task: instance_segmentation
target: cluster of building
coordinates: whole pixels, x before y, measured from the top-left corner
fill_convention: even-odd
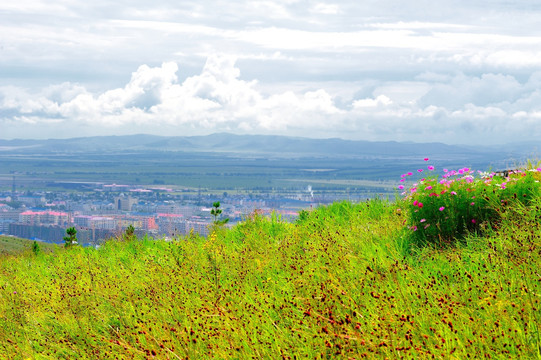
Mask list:
[[[121,236],[127,227],[132,226],[138,236],[148,235],[155,238],[172,237],[195,233],[206,236],[214,219],[210,212],[213,201],[221,201],[222,216],[230,219],[231,225],[257,210],[263,212],[279,211],[284,218],[295,218],[299,209],[310,206],[310,202],[295,200],[293,204],[280,203],[278,199],[251,199],[243,196],[215,198],[209,196],[205,198],[180,196],[165,192],[160,197],[148,190],[132,192],[128,195],[117,191],[130,189],[122,185],[112,185],[103,190],[89,193],[60,192],[56,193],[0,193],[0,233],[50,242],[61,243],[66,229],[73,226],[77,229],[79,242],[85,244],[95,244],[107,239]]]

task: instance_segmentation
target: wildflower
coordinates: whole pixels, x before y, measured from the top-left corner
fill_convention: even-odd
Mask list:
[[[417,226],[414,226],[412,227],[413,231],[417,231]]]
[[[427,166],[428,170],[432,171],[433,169],[434,171],[434,166],[428,166],[428,168]]]
[[[444,173],[447,173],[449,170],[445,168],[443,170]]]
[[[424,158],[424,161],[429,161],[429,158]]]
[[[420,220],[421,223],[425,222],[427,220],[423,218],[423,219]]]
[[[405,179],[403,178],[399,181],[401,182],[405,182]]]
[[[424,229],[426,229],[431,225],[429,224],[428,224],[424,226]]]
[[[474,206],[475,204],[475,202],[471,202],[471,204],[469,205]]]
[[[418,205],[418,201],[416,200],[414,200],[413,205],[416,206]]]
[[[457,195],[458,194],[454,191],[449,192],[453,195]]]
[[[474,225],[476,223],[476,219],[473,219],[471,220]]]
[[[412,172],[408,172],[407,174],[408,176],[412,176],[414,174]]]
[[[403,185],[399,185],[398,188],[398,189],[402,189],[400,190],[404,189],[404,186]]]
[[[423,203],[420,202],[419,201],[417,206],[420,208],[422,208],[424,206]]]
[[[423,169],[419,169],[417,170],[419,173],[423,172]]]
[[[539,168],[535,169],[539,172],[541,172],[541,168]]]
[[[439,211],[442,211],[446,208],[443,206],[439,208]]]
[[[431,190],[432,189],[432,185],[431,187],[430,185],[426,187],[425,190]]]

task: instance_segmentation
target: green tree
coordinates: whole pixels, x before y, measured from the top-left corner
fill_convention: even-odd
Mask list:
[[[130,224],[125,230],[124,237],[124,239],[129,241],[135,239],[135,234],[134,236],[135,230],[134,226]]]
[[[225,224],[230,220],[227,218],[220,220],[218,219],[222,213],[222,210],[218,208],[220,208],[220,202],[215,202],[213,203],[213,207],[211,210],[211,215],[214,216],[214,224],[218,225]]]
[[[34,241],[32,246],[32,250],[35,255],[38,255],[41,251],[39,244],[38,245],[37,241]]]
[[[65,246],[66,248],[77,244],[77,236],[76,238],[77,230],[74,228],[76,227],[71,227],[67,229],[66,228],[67,237],[66,235],[63,239],[65,243]]]

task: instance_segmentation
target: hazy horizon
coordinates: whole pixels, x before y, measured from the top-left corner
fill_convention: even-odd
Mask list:
[[[109,2],[24,0],[0,5],[0,139],[43,139],[140,134],[175,136],[198,136],[224,132],[242,135],[280,135],[307,138],[482,145],[534,141],[541,137],[541,29],[537,26],[541,5],[524,0],[511,3],[479,1],[402,3],[396,1],[342,2],[289,0],[208,2],[203,1]]]

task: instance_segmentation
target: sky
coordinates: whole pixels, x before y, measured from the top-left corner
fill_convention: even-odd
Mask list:
[[[109,135],[142,134],[189,136],[225,132],[237,134],[269,134],[321,138],[384,141],[441,142],[449,144],[492,145],[541,139],[541,2],[532,0],[503,1],[497,0],[417,1],[369,0],[316,1],[302,0],[182,0],[19,0],[0,2],[0,139],[28,138],[37,139]]]

